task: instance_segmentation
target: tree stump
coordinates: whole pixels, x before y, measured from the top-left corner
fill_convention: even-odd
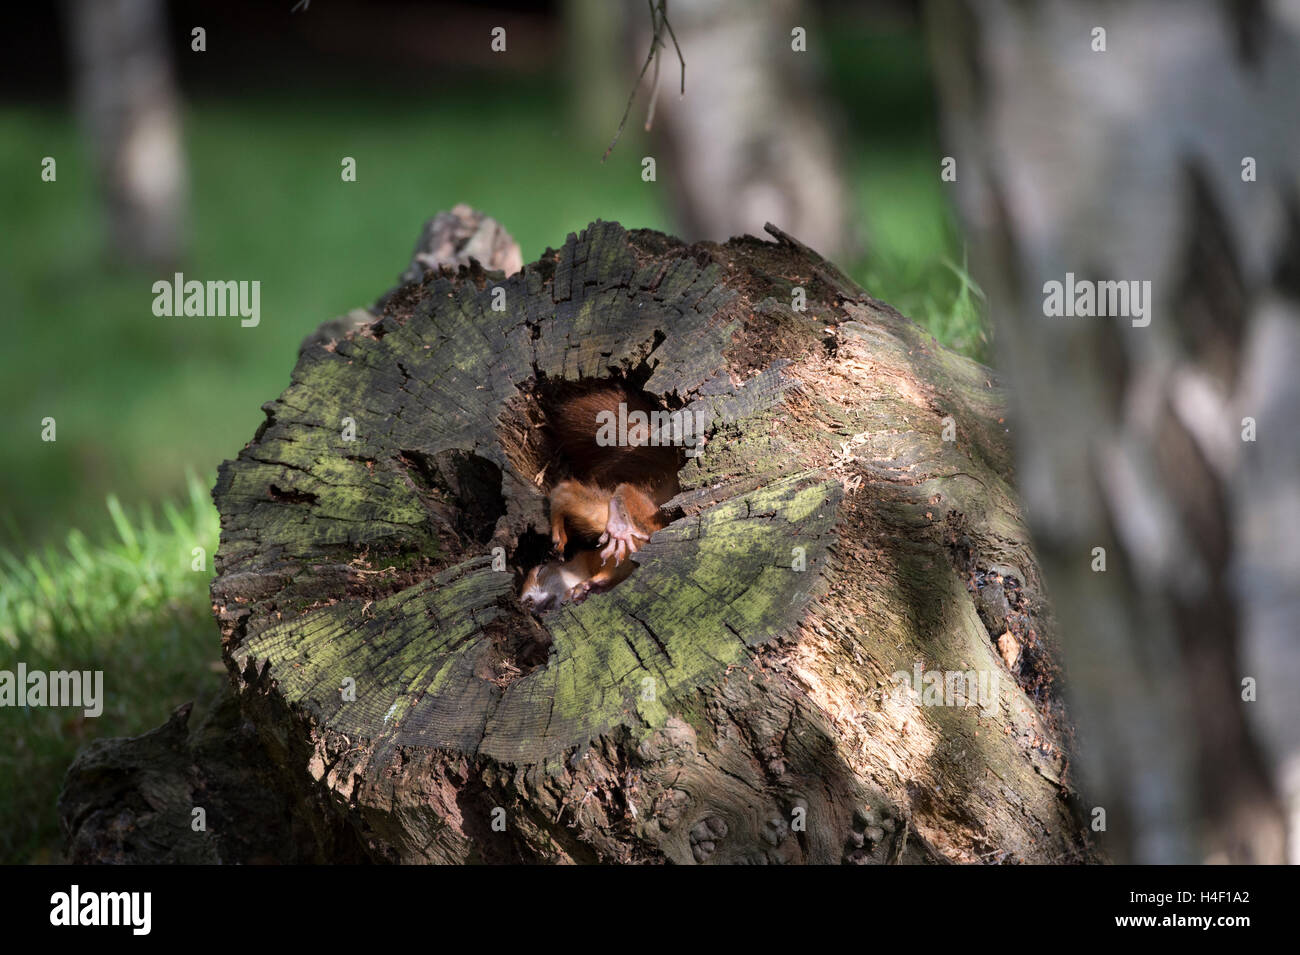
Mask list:
[[[289,864],[365,862],[369,858],[356,831],[342,820],[321,812],[305,813],[284,795],[279,784],[280,770],[272,764],[252,725],[242,717],[236,697],[221,690],[202,703],[199,717],[191,722],[194,702],[178,707],[165,724],[135,738],[99,738],[81,750],[69,769],[57,806],[66,838],[65,858],[73,864]]]
[[[511,277],[479,266],[430,271],[381,298],[373,321],[336,339],[306,342],[289,385],[238,459],[223,464],[214,493],[223,526],[212,593],[229,671],[244,715],[257,729],[296,811],[350,826],[372,859],[402,862],[730,862],[1063,861],[1090,856],[1066,771],[1069,733],[1054,683],[1050,620],[1012,487],[1002,399],[992,372],[948,351],[786,234],[688,246],[660,234],[598,221]],[[611,591],[535,618],[516,599],[521,574],[549,551],[545,492],[562,474],[545,427],[564,388],[594,380],[616,380],[667,411],[690,411],[709,425],[701,454],[685,458],[669,524],[636,554],[637,571]],[[975,685],[952,674],[995,684],[979,706]]]

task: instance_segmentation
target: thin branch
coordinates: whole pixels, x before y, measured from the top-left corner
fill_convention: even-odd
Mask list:
[[[652,89],[644,129],[648,132],[652,129],[654,113],[659,93],[659,81],[662,43],[658,39],[658,33],[656,30],[655,38],[652,42],[652,47],[654,59],[654,69],[652,79]]]
[[[654,86],[645,129],[650,130],[657,98],[659,65],[658,53],[664,44],[663,35],[665,28],[672,40],[681,64],[681,94],[684,95],[685,73],[685,61],[672,28],[667,19],[667,0],[660,0],[656,6],[655,0],[648,0],[652,21],[652,38],[650,48],[630,95],[626,107],[613,139],[600,160],[605,162],[622,135],[632,105],[640,85],[652,61],[655,65]]]
[[[680,95],[684,97],[685,87],[685,61],[676,37],[671,25],[667,20],[666,11],[667,0],[662,0],[663,25],[667,30],[672,40],[681,65],[680,80]]]

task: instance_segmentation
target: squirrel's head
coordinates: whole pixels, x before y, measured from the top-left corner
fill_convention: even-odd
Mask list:
[[[525,577],[519,599],[525,608],[536,613],[542,613],[559,606],[563,601],[563,583],[557,562],[549,562],[530,569]]]

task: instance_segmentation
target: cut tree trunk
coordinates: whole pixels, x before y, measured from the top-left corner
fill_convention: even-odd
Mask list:
[[[1011,483],[1002,394],[991,371],[949,352],[788,235],[688,246],[661,234],[598,222],[511,277],[479,267],[430,272],[381,299],[374,322],[340,338],[306,343],[290,384],[239,458],[223,465],[214,493],[223,526],[212,596],[239,705],[281,773],[277,784],[297,816],[325,814],[304,832],[354,831],[372,859],[389,861],[708,862],[1072,861],[1092,858],[1068,778],[1069,729],[1053,674],[1051,624]],[[536,619],[516,599],[523,571],[547,556],[545,492],[560,471],[548,450],[545,424],[561,385],[580,379],[615,379],[670,408],[698,411],[709,424],[707,444],[680,470],[682,493],[667,506],[674,519],[636,555],[637,572],[611,591]],[[908,691],[899,675],[949,682]]]

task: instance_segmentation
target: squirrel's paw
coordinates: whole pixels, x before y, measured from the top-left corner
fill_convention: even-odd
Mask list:
[[[648,540],[649,536],[628,517],[624,508],[618,505],[616,500],[611,502],[606,529],[597,542],[605,546],[600,552],[601,560],[606,561],[613,557],[617,566],[626,558],[638,550],[642,542]]]

